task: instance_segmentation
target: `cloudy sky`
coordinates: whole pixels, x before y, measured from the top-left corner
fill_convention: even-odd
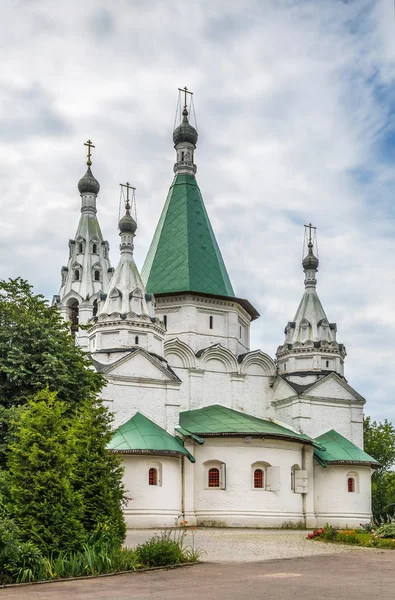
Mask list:
[[[329,320],[338,323],[338,340],[347,346],[346,377],[368,401],[366,412],[378,419],[395,419],[395,24],[393,0],[196,0],[192,3],[180,0],[83,0],[3,0],[0,10],[0,278],[23,276],[49,299],[59,290],[61,266],[67,261],[69,238],[75,237],[80,201],[76,185],[85,170],[85,141],[90,137],[95,143],[93,171],[102,185],[98,205],[102,231],[110,243],[112,264],[118,259],[117,223],[120,181],[130,180],[137,189],[138,231],[135,260],[141,268],[172,178],[174,155],[171,137],[177,100],[177,88],[186,85],[193,91],[199,134],[197,154],[198,180],[237,296],[247,297],[262,314],[253,327],[252,345],[274,356],[287,322],[292,319],[303,291],[301,260],[304,222],[317,225],[320,259],[318,290]]]

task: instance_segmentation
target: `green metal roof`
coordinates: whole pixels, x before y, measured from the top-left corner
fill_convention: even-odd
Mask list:
[[[245,435],[264,437],[284,437],[307,443],[313,443],[313,440],[303,434],[299,434],[282,426],[277,423],[267,419],[262,419],[224,407],[220,405],[213,405],[199,409],[180,413],[180,431],[185,432],[203,437],[207,436],[226,435],[230,436]]]
[[[119,427],[115,432],[107,448],[115,452],[129,454],[186,455],[192,462],[196,462],[194,458],[184,447],[180,438],[174,437],[142,414],[137,412],[131,419]]]
[[[227,271],[205,208],[202,196],[195,177],[188,174],[177,174],[173,180],[147,256],[141,274],[147,292],[155,294],[192,291],[216,295],[234,297],[234,292]]]
[[[314,439],[325,450],[315,449],[314,454],[319,463],[325,467],[329,464],[356,464],[361,463],[369,465],[373,467],[378,467],[379,463],[368,454],[333,429]]]

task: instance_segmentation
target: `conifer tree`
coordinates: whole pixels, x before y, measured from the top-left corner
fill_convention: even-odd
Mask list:
[[[88,399],[79,408],[72,420],[72,436],[75,441],[75,449],[76,461],[73,478],[74,489],[83,497],[84,505],[83,525],[92,540],[99,540],[103,538],[112,543],[118,545],[124,541],[126,530],[122,512],[122,505],[124,490],[122,482],[123,469],[118,455],[109,452],[106,448],[112,436],[111,424],[112,416],[100,401],[92,402]]]
[[[76,459],[73,447],[75,445],[66,411],[65,403],[57,399],[55,393],[46,389],[37,393],[22,411],[18,420],[14,425],[13,438],[8,456],[9,511],[19,529],[24,540],[34,542],[44,554],[79,549],[87,538],[81,521],[84,510],[81,495],[73,489],[72,482]]]

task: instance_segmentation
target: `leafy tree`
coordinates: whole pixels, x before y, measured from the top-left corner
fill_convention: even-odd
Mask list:
[[[73,478],[74,489],[84,498],[84,514],[82,520],[85,529],[93,541],[103,538],[115,544],[121,544],[124,540],[126,531],[122,511],[122,504],[124,492],[122,481],[123,470],[119,456],[107,451],[106,447],[112,436],[111,424],[112,416],[100,401],[92,402],[88,399],[79,408],[72,420],[72,434],[75,441],[75,447],[76,463]]]
[[[0,281],[0,465],[5,463],[4,454],[8,443],[7,439],[8,421],[14,416],[8,412],[19,405],[24,404],[39,391],[47,387],[51,391],[56,391],[58,399],[65,402],[70,408],[90,398],[92,402],[104,385],[104,378],[93,370],[89,360],[80,348],[76,347],[67,325],[62,319],[57,310],[49,306],[43,296],[34,294],[30,285],[22,278],[7,281]]]
[[[13,438],[8,456],[8,480],[10,500],[8,509],[20,531],[23,539],[27,541],[32,540],[44,554],[55,552],[80,549],[87,537],[82,523],[83,507],[81,495],[72,488],[72,479],[75,468],[76,456],[73,452],[74,441],[66,414],[66,404],[57,399],[55,393],[46,389],[37,393],[21,412],[19,420],[14,425]]]
[[[375,470],[372,477],[372,504],[373,514],[377,515],[388,505],[395,502],[395,472],[391,471],[395,463],[395,427],[387,420],[382,422],[371,421],[370,417],[364,418],[364,450],[380,463],[380,468]]]

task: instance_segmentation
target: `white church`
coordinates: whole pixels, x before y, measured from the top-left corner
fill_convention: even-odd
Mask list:
[[[176,158],[171,186],[141,273],[134,262],[133,251],[137,227],[128,197],[124,216],[119,220],[120,252],[116,268],[111,267],[108,242],[104,240],[97,216],[97,197],[101,186],[92,173],[89,141],[88,170],[77,185],[81,196],[81,214],[75,237],[69,241],[68,266],[62,267],[60,293],[53,299],[80,346],[89,353],[94,367],[108,380],[101,397],[115,415],[114,434],[109,450],[121,454],[125,469],[124,480],[129,500],[124,512],[128,528],[172,527],[183,519],[190,525],[240,527],[275,527],[303,523],[307,528],[327,524],[352,527],[368,521],[371,515],[371,473],[378,463],[363,451],[363,399],[348,383],[344,374],[345,346],[337,341],[337,324],[329,322],[316,291],[318,262],[310,234],[307,254],[303,261],[304,290],[293,320],[288,322],[274,359],[260,350],[250,350],[250,326],[260,315],[248,300],[235,295],[196,180],[195,152],[199,133],[189,122],[186,103],[180,124],[173,133]]]

